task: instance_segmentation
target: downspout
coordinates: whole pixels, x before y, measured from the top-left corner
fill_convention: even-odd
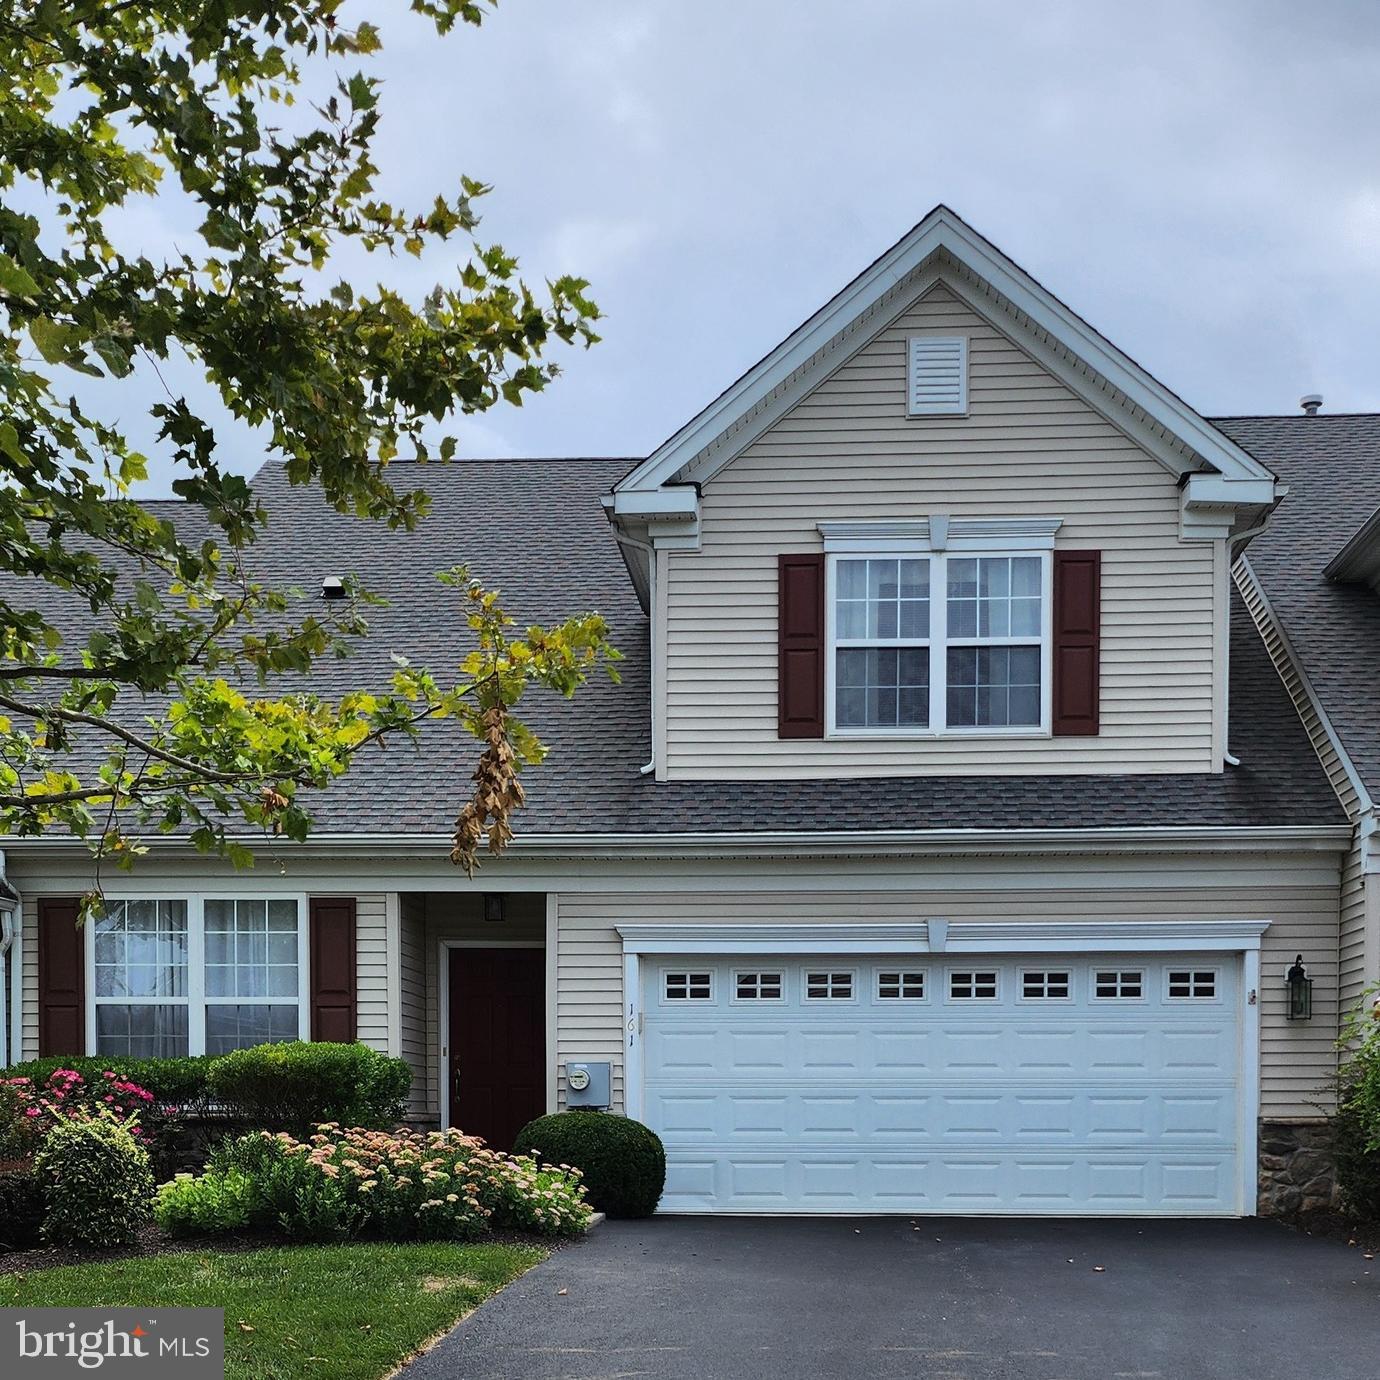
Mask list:
[[[649,734],[651,746],[651,759],[639,769],[640,775],[646,776],[655,772],[657,743],[656,731],[657,657],[656,639],[657,635],[656,613],[657,603],[657,558],[654,546],[630,537],[615,527],[614,532],[615,539],[619,544],[645,553],[648,558],[648,593],[650,640],[649,651]]]
[[[1228,584],[1227,597],[1230,602],[1233,569],[1237,546],[1265,532],[1269,526],[1274,509],[1270,509],[1259,524],[1227,539],[1227,570]],[[1224,735],[1223,740],[1226,745],[1223,755],[1224,764],[1234,767],[1241,766],[1240,759],[1231,753],[1229,736],[1230,720],[1230,612],[1228,612],[1229,629],[1224,656],[1224,672],[1227,682],[1227,692],[1225,700],[1225,713],[1227,721],[1224,725]]]
[[[22,899],[16,891],[14,907],[0,910],[0,1068],[17,1061],[13,1056],[22,1052],[22,950],[18,942],[22,932]],[[4,853],[0,850],[0,880],[7,880]]]

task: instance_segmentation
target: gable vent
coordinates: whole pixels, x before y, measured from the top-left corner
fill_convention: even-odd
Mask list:
[[[966,415],[968,403],[968,343],[966,337],[942,337],[924,336],[908,338],[908,416],[943,415]]]

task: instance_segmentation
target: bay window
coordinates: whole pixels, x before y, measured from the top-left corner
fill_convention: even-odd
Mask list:
[[[106,913],[91,923],[89,944],[93,1053],[153,1057],[224,1052],[261,1043],[301,1038],[305,1029],[305,908],[300,898],[195,897],[108,899]]]
[[[931,552],[903,542],[894,549],[850,550],[851,542],[841,551],[828,551],[826,700],[829,732],[841,734],[904,734],[1041,733],[1049,730],[1051,552],[1047,549]]]

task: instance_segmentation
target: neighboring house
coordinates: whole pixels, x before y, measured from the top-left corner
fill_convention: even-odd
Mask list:
[[[450,594],[431,573],[467,559],[524,621],[598,608],[626,656],[623,681],[531,707],[550,748],[509,853],[468,882],[445,858],[476,748],[447,725],[428,725],[421,745],[372,755],[321,799],[319,829],[307,845],[259,844],[257,870],[241,874],[167,840],[112,890],[111,918],[76,932],[71,898],[90,882],[82,846],[62,838],[11,842],[7,870],[23,901],[14,968],[15,1036],[23,1052],[216,1050],[269,1037],[359,1038],[413,1065],[413,1115],[505,1140],[532,1114],[567,1104],[571,1063],[609,1063],[613,1106],[655,1126],[669,1149],[666,1210],[1241,1214],[1255,1212],[1263,1127],[1272,1192],[1326,1106],[1340,1016],[1380,969],[1371,837],[1380,772],[1380,608],[1370,582],[1379,564],[1380,418],[1203,419],[952,214],[940,207],[646,460],[471,461],[425,471],[433,515],[412,535],[354,522],[266,468],[255,482],[272,516],[260,574],[304,587],[351,572],[390,600],[354,661],[322,665],[312,684],[327,692],[386,674],[391,653],[445,665],[465,644]],[[1311,1019],[1289,1020],[1285,974],[1300,954],[1313,983]]]

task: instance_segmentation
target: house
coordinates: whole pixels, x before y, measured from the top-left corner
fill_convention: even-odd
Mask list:
[[[15,1046],[22,1052],[203,1052],[271,1038],[357,1038],[412,1064],[414,1117],[506,1140],[533,1114],[598,1096],[607,1064],[612,1108],[648,1121],[666,1140],[670,1169],[663,1209],[678,1211],[1240,1215],[1325,1193],[1311,1148],[1326,1108],[1340,1019],[1380,970],[1373,794],[1379,790],[1380,417],[1202,418],[946,208],[939,207],[648,458],[464,462],[425,473],[434,511],[415,534],[389,532],[332,512],[268,467],[254,481],[273,516],[260,574],[303,587],[352,573],[389,600],[354,660],[321,666],[312,683],[327,692],[383,676],[395,651],[427,665],[454,662],[463,641],[449,593],[431,574],[465,558],[524,621],[599,609],[626,657],[623,680],[532,708],[552,755],[533,773],[516,843],[470,883],[445,856],[476,749],[444,724],[428,725],[420,747],[372,755],[325,794],[308,844],[257,844],[257,869],[241,874],[165,840],[119,886],[101,926],[73,929],[73,899],[90,881],[85,851],[65,838],[14,841],[6,852],[20,923],[10,957]],[[1285,983],[1298,959],[1312,991]]]

